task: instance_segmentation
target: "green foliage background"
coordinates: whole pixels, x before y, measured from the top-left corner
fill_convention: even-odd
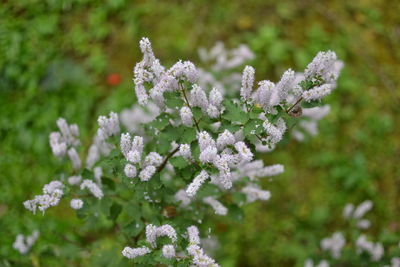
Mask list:
[[[40,192],[42,185],[52,180],[59,163],[52,157],[47,135],[56,128],[55,121],[60,116],[80,126],[83,145],[88,147],[95,130],[97,116],[112,110],[119,112],[133,103],[134,98],[131,69],[139,59],[138,40],[145,35],[151,39],[155,53],[167,66],[178,59],[188,59],[198,63],[197,47],[210,47],[218,40],[224,41],[229,48],[245,42],[257,55],[253,63],[258,78],[276,81],[288,67],[301,71],[319,50],[334,50],[346,64],[336,90],[326,101],[332,108],[330,115],[320,122],[320,134],[304,143],[291,140],[279,146],[275,152],[265,156],[266,163],[283,163],[287,171],[270,182],[266,180],[264,186],[273,193],[269,202],[252,204],[245,209],[245,221],[232,224],[220,219],[215,231],[221,240],[216,257],[222,266],[301,266],[305,258],[314,253],[319,240],[342,226],[341,211],[345,203],[372,199],[374,203],[372,234],[395,237],[400,227],[400,107],[400,4],[392,0],[333,1],[275,1],[265,0],[243,1],[189,1],[63,0],[20,0],[2,2],[0,9],[0,266],[123,266],[129,263],[119,259],[124,244],[120,243],[113,230],[107,228],[107,222],[97,222],[92,229],[82,229],[82,223],[65,203],[46,212],[46,216],[33,215],[22,207],[22,202]],[[11,247],[17,233],[29,234],[34,229],[40,229],[41,237],[29,255],[22,257]],[[112,87],[107,85],[106,78],[109,73],[120,73],[122,84]],[[85,260],[76,260],[77,254]]]

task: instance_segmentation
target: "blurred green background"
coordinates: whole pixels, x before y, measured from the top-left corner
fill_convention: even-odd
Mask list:
[[[112,232],[89,231],[81,240],[88,250],[79,250],[70,240],[74,238],[69,232],[79,231],[81,223],[65,203],[48,211],[45,216],[33,215],[22,207],[22,202],[40,191],[43,184],[51,181],[58,165],[47,142],[49,133],[56,129],[55,120],[60,116],[80,126],[82,142],[87,148],[96,129],[96,116],[131,106],[134,100],[131,68],[140,60],[138,41],[143,35],[149,37],[161,62],[168,66],[178,59],[188,59],[198,63],[197,48],[202,47],[210,48],[217,41],[223,41],[229,48],[244,43],[257,55],[251,63],[256,69],[257,78],[276,81],[288,67],[301,71],[318,51],[332,49],[346,64],[334,93],[325,101],[331,105],[332,111],[319,125],[320,135],[303,143],[290,140],[265,157],[267,164],[283,163],[287,171],[272,181],[264,180],[264,187],[273,193],[269,202],[251,204],[245,209],[246,217],[243,223],[227,224],[221,219],[215,232],[220,236],[220,247],[215,257],[222,266],[302,266],[305,258],[313,254],[320,240],[341,226],[341,211],[345,203],[372,199],[374,203],[372,233],[381,234],[381,229],[393,235],[399,231],[400,224],[400,88],[400,4],[394,0],[326,1],[281,1],[259,0],[251,1],[213,0],[180,1],[74,0],[21,0],[1,2],[0,10],[0,266],[114,266],[113,257],[122,247]],[[27,234],[38,228],[42,235],[30,254],[22,257],[11,247],[17,233]],[[121,75],[121,84],[114,86],[108,85],[107,78],[112,72]],[[88,257],[89,250],[96,254]],[[85,260],[77,260],[77,254]]]

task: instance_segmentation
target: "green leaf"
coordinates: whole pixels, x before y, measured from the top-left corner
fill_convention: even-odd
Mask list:
[[[135,237],[137,236],[143,231],[144,227],[144,223],[140,220],[133,220],[133,221],[123,227],[122,231],[126,234],[131,237]]]
[[[122,210],[122,206],[116,202],[112,202],[114,203],[111,205],[108,218],[111,220],[115,221],[118,217]]]
[[[179,93],[173,92],[168,92],[164,94],[165,103],[167,106],[168,107],[172,109],[176,109],[178,107],[182,107],[184,104],[184,102],[181,97]]]
[[[237,122],[235,123],[245,124],[248,120],[249,118],[246,112],[245,112],[238,106],[227,100],[224,100],[224,104],[226,109],[223,114],[222,117],[231,122]]]
[[[175,167],[179,169],[182,169],[189,165],[188,163],[183,157],[179,156],[177,157],[173,157],[170,161],[171,164]]]
[[[168,125],[169,125],[169,121],[170,117],[169,114],[165,113],[162,113],[154,119],[150,124],[149,122],[149,126],[157,129],[161,131],[162,130]]]
[[[185,144],[189,144],[196,139],[196,132],[195,128],[193,128],[185,127],[184,131],[180,139],[181,143]]]

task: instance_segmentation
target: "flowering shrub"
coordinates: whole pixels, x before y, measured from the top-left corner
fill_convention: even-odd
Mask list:
[[[265,80],[255,83],[255,69],[249,65],[244,68],[239,89],[231,91],[227,83],[219,82],[220,87],[209,88],[204,77],[210,78],[211,72],[199,71],[191,61],[179,61],[167,70],[154,55],[149,40],[144,37],[139,43],[144,58],[134,67],[134,82],[137,101],[147,112],[138,107],[124,116],[127,121],[133,121],[135,126],[122,133],[118,114],[113,112],[98,119],[98,128],[83,165],[79,152],[79,127],[60,118],[57,122],[59,131],[50,134],[50,145],[55,156],[70,159],[71,173],[68,178],[61,176],[43,187],[43,194],[24,202],[24,206],[34,213],[38,210],[44,214],[48,208],[58,205],[62,199],[67,199],[79,218],[94,221],[105,216],[118,230],[122,256],[146,267],[160,263],[182,266],[219,266],[202,248],[202,237],[211,214],[237,219],[242,217],[241,206],[258,200],[267,201],[272,195],[259,186],[261,178],[278,175],[284,171],[284,166],[277,164],[265,167],[257,152],[270,152],[282,139],[287,129],[292,128],[299,119],[306,123],[302,114],[316,121],[326,114],[326,108],[318,107],[320,100],[334,90],[342,64],[338,61],[334,52],[319,52],[303,73],[296,73],[289,68],[277,83]],[[203,58],[211,59],[216,58],[217,63],[212,69],[212,73],[236,67],[243,61],[251,58],[252,54],[242,46],[234,52],[223,54],[221,49],[208,54],[203,51]],[[141,118],[144,113],[152,115]]]
[[[367,200],[356,206],[350,203],[346,205],[343,211],[343,216],[346,222],[346,230],[336,232],[330,236],[321,240],[320,245],[324,259],[319,259],[320,261],[316,266],[322,267],[335,266],[375,266],[400,267],[400,243],[393,234],[388,241],[383,235],[378,238],[382,241],[372,242],[363,231],[370,228],[371,224],[369,220],[363,217],[374,207],[372,201]],[[304,267],[313,267],[315,262],[310,258],[305,263]]]

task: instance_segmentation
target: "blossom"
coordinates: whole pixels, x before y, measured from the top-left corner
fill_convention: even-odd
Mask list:
[[[192,87],[192,89],[190,92],[190,101],[191,105],[195,107],[199,107],[204,111],[206,111],[209,105],[208,100],[206,94],[202,88],[196,84],[195,83]]]
[[[141,247],[137,248],[135,248],[125,247],[122,252],[122,255],[127,258],[130,259],[136,258],[136,257],[145,255],[151,252],[150,249],[144,246]]]
[[[91,180],[87,179],[86,179],[81,183],[80,188],[81,190],[88,189],[91,193],[94,196],[98,199],[100,199],[104,196],[103,192],[99,186]]]
[[[170,258],[174,258],[175,256],[175,249],[173,245],[164,245],[162,249],[162,253],[164,257],[170,259]]]
[[[271,104],[271,98],[272,94],[274,91],[275,85],[273,82],[266,80],[262,81],[261,80],[258,84],[259,86],[255,93],[254,93],[252,97],[255,102],[259,104],[265,109],[267,109]]]
[[[132,150],[134,151],[129,151],[126,158],[127,158],[127,160],[133,163],[139,163],[141,160],[141,153],[137,150]]]
[[[220,112],[217,107],[211,104],[207,107],[207,113],[210,118],[217,118],[220,114]]]
[[[265,120],[263,124],[263,126],[268,136],[267,140],[272,144],[275,144],[282,140],[283,134],[280,129],[271,123],[267,120]]]
[[[208,132],[204,131],[203,131],[199,133],[198,133],[197,137],[199,144],[201,152],[202,151],[208,147],[211,146],[211,147],[215,147],[216,146],[215,142],[212,138]]]
[[[98,120],[99,128],[97,133],[100,138],[104,140],[114,135],[119,134],[120,130],[119,121],[117,113],[111,112],[110,111],[109,117],[103,116],[99,116]]]
[[[163,161],[161,156],[156,152],[151,152],[145,157],[144,164],[143,162],[144,166],[146,166],[151,165],[156,167],[160,165],[161,165],[162,161]]]
[[[302,96],[305,101],[310,102],[315,100],[319,100],[329,94],[330,94],[333,88],[334,87],[330,84],[324,84],[320,86],[318,86],[303,92]]]
[[[367,200],[363,202],[355,209],[353,216],[354,218],[358,219],[364,216],[368,211],[372,209],[373,205],[372,201],[368,200]]]
[[[71,208],[77,210],[82,208],[83,206],[83,201],[80,199],[72,199],[70,202],[70,204]]]
[[[125,175],[129,178],[133,178],[136,177],[137,171],[135,166],[131,164],[126,164],[124,170]]]
[[[180,114],[182,122],[182,124],[188,127],[192,126],[193,122],[193,115],[190,109],[190,108],[183,106],[180,110]]]
[[[204,253],[203,249],[196,244],[197,245],[189,245],[187,248],[188,253],[193,257],[193,262],[196,266],[205,267],[215,267],[220,266],[214,262],[216,261]]]
[[[30,236],[25,236],[21,234],[17,235],[16,239],[13,244],[13,248],[19,252],[20,254],[24,254],[28,253],[31,248],[39,237],[39,233],[38,231],[34,231]]]
[[[141,181],[149,181],[152,177],[156,171],[156,168],[154,166],[150,165],[151,166],[148,166],[142,170],[141,171],[139,175]]]
[[[64,193],[63,190],[63,185],[61,182],[57,181],[53,181],[44,186],[43,189],[44,194],[35,196],[34,199],[25,201],[23,204],[25,208],[31,211],[35,214],[37,208],[44,213],[46,209],[50,208],[49,207],[58,205],[59,202]]]
[[[238,152],[240,156],[243,161],[251,161],[253,158],[253,154],[250,150],[246,145],[244,142],[240,141],[234,144],[235,148]]]
[[[223,99],[223,97],[221,93],[218,89],[214,88],[210,91],[209,96],[209,103],[218,108],[220,107]]]
[[[185,190],[181,189],[174,195],[175,199],[175,200],[180,201],[182,206],[184,207],[189,205],[191,201],[191,199],[188,195]]]
[[[171,239],[171,240],[174,244],[177,240],[177,235],[175,230],[171,225],[167,224],[157,227],[156,226],[152,224],[148,224],[146,227],[146,239],[147,241],[153,248],[156,247],[156,241],[157,237],[166,236]]]
[[[199,156],[199,160],[203,163],[212,163],[217,155],[217,148],[214,146],[209,146],[203,150],[200,154]]]
[[[293,71],[294,70],[288,69],[282,76],[281,80],[276,84],[275,90],[278,94],[280,102],[281,101],[285,101],[288,95],[288,93],[291,88],[293,82],[295,78],[295,72]]]
[[[330,83],[334,82],[338,76],[338,71],[336,67],[335,69],[335,64],[337,60],[337,57],[335,53],[331,51],[324,52],[320,51],[308,66],[304,72],[304,74],[307,79],[311,79],[317,76],[321,76],[325,82]]]
[[[143,150],[144,144],[143,137],[139,136],[134,136],[133,140],[132,141],[132,151],[137,151],[141,154]]]
[[[243,71],[242,82],[242,86],[240,90],[240,94],[243,99],[248,100],[251,94],[253,87],[254,80],[255,70],[254,68],[250,66],[246,66]]]
[[[187,187],[186,192],[187,193],[189,197],[194,197],[201,186],[209,176],[209,175],[206,171],[202,170],[193,180],[191,184]]]
[[[271,193],[268,191],[259,189],[256,185],[249,185],[242,188],[241,191],[242,192],[246,195],[247,199],[247,202],[251,203],[257,200],[262,200],[266,201],[267,200],[271,197]]]
[[[218,138],[217,139],[217,146],[220,151],[228,145],[233,145],[235,142],[235,138],[233,134],[228,130],[226,128],[223,133],[219,134]]]
[[[222,215],[226,215],[228,210],[227,209],[223,204],[214,198],[210,196],[203,198],[203,202],[210,205],[214,210],[215,212],[215,214]]]
[[[190,159],[191,157],[191,149],[189,144],[181,144],[179,147],[179,155],[187,159]]]
[[[188,226],[187,231],[190,245],[200,244],[199,230],[198,229],[195,225],[193,225],[189,227]]]
[[[74,175],[76,176],[70,176],[68,179],[68,183],[71,185],[76,185],[80,184],[81,180],[82,180],[82,176],[78,175]]]
[[[198,77],[199,76],[198,71],[193,63],[189,61],[186,61],[182,62],[181,60],[176,63],[168,70],[168,74],[172,75],[173,76],[179,80],[185,80],[191,83],[193,83],[197,81]]]
[[[324,238],[321,242],[321,246],[322,250],[327,250],[331,252],[332,257],[336,259],[340,258],[342,248],[344,247],[346,241],[342,233],[338,232],[332,235],[332,237],[328,238]]]
[[[73,147],[68,150],[68,155],[72,163],[72,166],[74,170],[79,170],[81,167],[81,161],[77,152],[75,148],[74,149]]]
[[[126,158],[127,156],[127,155],[131,150],[132,146],[131,137],[129,133],[123,133],[122,135],[121,133],[120,144],[121,151]]]

